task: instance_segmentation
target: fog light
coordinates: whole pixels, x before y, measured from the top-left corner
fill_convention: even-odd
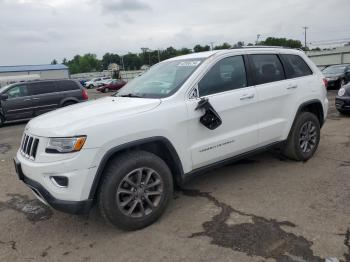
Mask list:
[[[68,187],[68,178],[63,176],[51,176],[50,179],[53,183],[56,186],[62,188],[64,188]]]

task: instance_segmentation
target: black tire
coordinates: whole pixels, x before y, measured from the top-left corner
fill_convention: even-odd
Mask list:
[[[109,222],[121,229],[126,230],[135,230],[143,228],[155,222],[164,212],[173,194],[173,180],[171,172],[165,162],[157,156],[151,153],[144,151],[133,151],[135,152],[124,153],[110,161],[104,172],[103,180],[99,190],[98,203],[101,215]],[[148,187],[146,185],[151,186],[159,180],[162,186],[158,195],[152,197],[146,192]],[[158,180],[153,179],[153,177],[149,178],[144,185],[144,190],[148,200],[140,193],[142,185],[141,180],[149,175],[142,170],[145,168],[155,171],[155,173],[150,172],[152,176],[157,175]],[[129,183],[131,174],[136,170],[141,170],[141,178],[140,180]],[[129,193],[134,191],[133,183],[141,185],[133,194]],[[148,203],[156,200],[151,207]],[[128,194],[124,195],[123,191],[127,190]],[[131,214],[126,214],[128,210],[129,213],[132,208]],[[133,205],[137,202],[137,206]],[[127,189],[124,187],[131,187]],[[125,204],[126,202],[131,204]],[[148,215],[146,212],[148,209]]]
[[[64,103],[63,103],[62,107],[66,107],[77,103],[73,101],[68,101]]]
[[[94,85],[89,85],[88,87],[89,89],[93,89],[94,87]]]
[[[285,146],[283,151],[284,155],[290,159],[298,161],[306,161],[310,159],[313,155],[317,149],[320,139],[320,124],[318,118],[313,114],[309,112],[301,112],[297,117],[288,137],[287,142]],[[310,126],[312,132],[308,132]]]
[[[0,114],[0,128],[3,127],[5,121],[4,117]]]
[[[105,92],[109,92],[109,88],[105,88],[104,90]]]
[[[350,115],[350,112],[349,111],[345,111],[340,109],[337,109],[339,113],[343,115],[348,116]]]

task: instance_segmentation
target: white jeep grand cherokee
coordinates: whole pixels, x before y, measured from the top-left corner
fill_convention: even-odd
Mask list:
[[[301,51],[279,48],[243,48],[191,54],[170,59],[153,66],[147,73],[130,82],[115,95],[57,110],[31,120],[25,128],[22,143],[15,160],[16,170],[20,179],[29,187],[40,200],[61,211],[77,214],[86,213],[97,203],[104,218],[121,228],[131,230],[142,228],[152,223],[161,216],[172,196],[174,183],[181,184],[191,176],[268,148],[278,146],[287,157],[299,161],[306,161],[315,153],[320,139],[320,130],[326,118],[328,106],[323,76],[314,64]]]

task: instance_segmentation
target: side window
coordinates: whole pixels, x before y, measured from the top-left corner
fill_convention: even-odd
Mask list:
[[[63,80],[58,82],[59,90],[60,91],[65,91],[78,90],[80,88],[77,84],[76,82],[68,80]]]
[[[56,92],[56,87],[54,82],[49,81],[47,82],[41,82],[31,83],[29,86],[29,90],[32,95],[37,95],[49,93]]]
[[[202,96],[223,92],[235,89],[242,88],[247,86],[247,82],[244,61],[242,56],[235,56],[223,59],[214,65],[210,70],[201,80],[198,85],[199,89],[199,95]]]
[[[25,85],[18,85],[14,87],[13,87],[8,90],[7,90],[6,94],[8,95],[9,99],[14,98],[27,96],[28,94],[27,86]]]
[[[288,78],[295,78],[310,75],[314,74],[306,63],[300,56],[296,55],[291,55],[283,54],[285,55],[281,55],[285,69],[287,79]]]
[[[255,80],[257,85],[272,82],[279,81],[285,79],[282,65],[277,55],[269,54],[259,54],[255,55],[251,55],[251,59],[253,64],[253,66],[255,73]]]

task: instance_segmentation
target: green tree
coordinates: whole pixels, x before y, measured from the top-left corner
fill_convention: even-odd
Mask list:
[[[203,46],[202,46],[198,44],[199,45],[195,45],[193,49],[195,53],[196,52],[210,51],[208,50],[210,50],[210,46],[209,45]]]
[[[57,64],[57,60],[55,59],[53,59],[51,63],[52,65],[56,65]]]
[[[214,49],[215,50],[230,49],[232,46],[226,42],[221,45],[215,46]]]
[[[302,44],[301,41],[297,40],[282,38],[267,37],[266,40],[259,42],[259,45],[274,46],[280,46],[294,48],[302,48]]]
[[[102,64],[103,69],[106,70],[108,69],[108,67],[111,63],[115,63],[120,65],[120,56],[117,54],[110,53],[106,53],[102,58],[101,62]]]

